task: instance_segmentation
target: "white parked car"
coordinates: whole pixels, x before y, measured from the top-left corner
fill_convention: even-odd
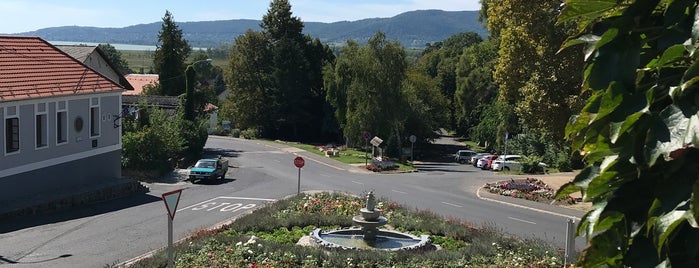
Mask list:
[[[497,171],[508,171],[512,170],[516,171],[520,170],[522,166],[519,160],[522,157],[519,155],[503,155],[499,157],[493,162],[492,166],[492,170]]]

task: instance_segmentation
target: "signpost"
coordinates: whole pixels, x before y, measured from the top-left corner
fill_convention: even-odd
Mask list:
[[[416,141],[416,136],[414,135],[410,135],[409,140],[411,143],[411,164],[414,160],[413,158],[414,156],[414,144]]]
[[[174,267],[173,250],[173,222],[174,218],[180,198],[182,189],[178,189],[180,190],[176,190],[162,194],[162,198],[165,204],[168,214],[168,262],[167,267]]]
[[[367,143],[371,136],[370,132],[366,131],[363,136],[365,140],[365,148],[364,146],[365,154],[365,168],[368,167],[368,158],[367,154],[368,152],[367,147],[368,147]]]
[[[305,161],[302,157],[298,156],[294,159],[294,164],[298,169],[298,178],[297,191],[297,195],[300,194],[300,188],[301,172],[301,168],[305,165]]]

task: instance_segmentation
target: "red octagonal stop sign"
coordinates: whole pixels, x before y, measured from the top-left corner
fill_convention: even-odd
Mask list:
[[[305,162],[303,158],[299,156],[297,156],[294,160],[294,165],[298,168],[302,168],[304,166]]]

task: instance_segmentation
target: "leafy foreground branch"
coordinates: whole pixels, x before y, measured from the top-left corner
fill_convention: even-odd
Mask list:
[[[318,226],[325,230],[352,226],[351,218],[365,205],[360,198],[342,194],[319,193],[312,195],[300,195],[270,204],[238,219],[230,225],[214,230],[198,232],[181,244],[176,246],[176,267],[562,267],[562,251],[542,241],[516,238],[501,233],[491,227],[479,228],[459,220],[442,218],[431,212],[408,210],[395,203],[383,200],[377,204],[393,229],[418,235],[429,234],[433,244],[439,244],[442,249],[419,254],[402,252],[374,251],[339,251],[327,252],[311,246],[296,245],[297,241]],[[136,263],[131,267],[166,267],[167,255],[164,251]]]

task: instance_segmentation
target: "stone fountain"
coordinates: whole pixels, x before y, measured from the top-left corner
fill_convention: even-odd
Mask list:
[[[387,224],[387,219],[381,215],[381,210],[376,209],[376,200],[372,190],[366,195],[366,204],[364,208],[360,209],[360,215],[354,216],[353,223],[361,228],[355,228],[337,229],[324,232],[319,228],[314,229],[311,235],[314,242],[320,247],[330,249],[369,249],[392,250],[424,250],[430,247],[429,236],[425,235],[418,237],[408,234],[391,230],[380,229],[378,228]]]
[[[367,194],[367,198],[365,208],[360,209],[360,215],[354,216],[353,219],[354,224],[360,226],[363,234],[363,239],[366,241],[375,241],[378,230],[378,228],[386,224],[388,219],[380,215],[381,211],[375,209],[376,201],[372,190]]]

